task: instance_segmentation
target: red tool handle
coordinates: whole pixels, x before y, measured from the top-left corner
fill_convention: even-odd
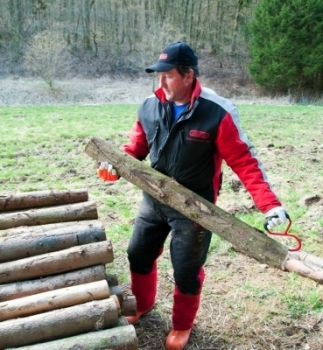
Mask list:
[[[284,232],[273,232],[268,229],[268,221],[272,218],[267,218],[265,224],[264,222],[264,227],[267,232],[271,235],[273,235],[285,237],[289,237],[295,239],[297,243],[297,246],[294,248],[289,248],[289,251],[293,251],[293,252],[301,250],[302,246],[302,242],[300,238],[297,236],[288,232],[292,224],[290,217],[287,217],[288,223],[287,227],[285,228]]]

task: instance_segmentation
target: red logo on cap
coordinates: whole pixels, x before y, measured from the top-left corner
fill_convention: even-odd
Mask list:
[[[167,59],[168,56],[167,53],[161,53],[159,57],[159,59]]]

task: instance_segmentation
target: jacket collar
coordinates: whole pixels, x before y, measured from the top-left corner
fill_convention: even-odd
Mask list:
[[[195,86],[193,91],[191,95],[189,109],[190,109],[193,107],[194,103],[195,100],[200,96],[202,89],[200,80],[197,77],[195,81]],[[155,94],[158,99],[163,103],[167,103],[168,102],[166,99],[163,89],[160,87],[155,90]]]

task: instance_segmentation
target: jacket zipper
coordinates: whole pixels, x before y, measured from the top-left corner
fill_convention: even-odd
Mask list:
[[[158,134],[158,132],[160,127],[158,126],[156,126],[156,130],[152,141],[153,144],[156,139]]]
[[[180,131],[180,144],[183,145],[184,143],[184,132],[183,127]]]

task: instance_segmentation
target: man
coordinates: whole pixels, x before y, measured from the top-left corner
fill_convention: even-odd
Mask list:
[[[251,195],[258,208],[269,218],[268,226],[269,230],[278,224],[286,222],[286,214],[280,202],[272,190],[260,162],[256,157],[253,147],[240,126],[237,109],[231,102],[219,96],[212,90],[202,87],[198,77],[198,58],[190,47],[182,42],[175,42],[165,47],[156,64],[146,68],[147,73],[157,72],[159,79],[159,86],[153,95],[149,97],[143,102],[138,111],[138,117],[130,133],[130,141],[122,148],[130,155],[140,160],[145,159],[149,153],[152,167],[174,179],[178,182],[211,202],[215,203],[221,186],[221,164],[223,159],[239,177]],[[130,267],[132,291],[137,300],[137,315],[128,318],[129,323],[134,323],[144,314],[150,311],[154,306],[157,289],[157,258],[162,253],[167,236],[171,232],[170,254],[174,273],[175,284],[173,297],[172,328],[166,340],[167,350],[183,349],[188,341],[199,306],[204,277],[204,266],[211,239],[211,232],[198,225],[173,209],[161,203],[146,193],[143,193],[143,199],[134,226],[134,230],[127,250]],[[103,162],[97,172],[106,181],[116,180],[119,176],[110,164]]]

